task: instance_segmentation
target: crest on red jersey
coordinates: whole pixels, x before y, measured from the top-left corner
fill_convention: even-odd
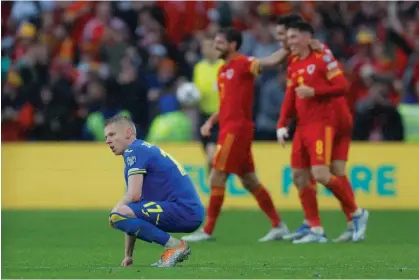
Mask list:
[[[233,77],[234,73],[234,70],[233,69],[229,69],[228,71],[227,69],[226,75],[229,80]]]
[[[307,71],[310,75],[314,73],[316,66],[313,64],[311,64],[307,66]]]

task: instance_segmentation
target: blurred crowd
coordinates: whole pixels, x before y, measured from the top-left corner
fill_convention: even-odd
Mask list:
[[[139,137],[146,138],[154,121],[166,119],[166,131],[182,125],[182,142],[198,138],[199,114],[205,104],[184,108],[176,98],[176,89],[186,81],[194,81],[194,67],[203,58],[202,42],[222,27],[231,26],[243,31],[244,41],[241,52],[258,58],[268,56],[280,47],[275,39],[275,20],[277,16],[293,12],[299,13],[314,26],[317,38],[325,42],[341,62],[351,83],[351,92],[348,98],[354,112],[355,119],[354,140],[419,141],[419,10],[417,2],[347,2],[229,1],[126,1],[104,2],[84,1],[80,2],[64,1],[1,1],[2,98],[2,141],[57,140],[86,140],[103,141],[104,120],[116,114],[128,115],[137,125]],[[256,140],[275,140],[275,127],[285,88],[285,67],[263,73],[258,79],[255,91],[255,102]]]

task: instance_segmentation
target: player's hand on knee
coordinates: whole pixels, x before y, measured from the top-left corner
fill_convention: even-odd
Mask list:
[[[132,265],[133,264],[133,260],[132,257],[125,257],[122,262],[121,265],[123,267],[128,267]]]
[[[276,134],[277,132],[277,136],[278,142],[283,146],[281,147],[285,147],[286,141],[285,143],[285,139],[289,136],[288,132],[288,128],[284,127],[277,129]]]
[[[208,122],[205,123],[205,124],[201,126],[200,131],[202,136],[205,137],[209,137],[211,134],[212,124]]]

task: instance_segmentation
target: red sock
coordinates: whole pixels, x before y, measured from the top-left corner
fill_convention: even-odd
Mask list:
[[[272,200],[269,192],[261,185],[252,192],[252,193],[255,198],[256,199],[261,210],[267,215],[271,222],[273,228],[279,226],[281,219],[278,213],[277,212]]]
[[[313,185],[310,185],[300,190],[299,195],[300,199],[303,209],[305,217],[305,218],[308,222],[311,228],[312,227],[317,227],[321,226],[321,222],[319,212],[317,200],[317,191]]]
[[[216,186],[212,186],[211,188],[211,192],[209,204],[207,212],[207,217],[205,225],[203,229],[207,234],[211,235],[213,232],[223,204],[224,199],[225,187]]]
[[[355,200],[355,196],[351,185],[347,177],[348,176],[341,176],[342,179],[340,180],[345,181],[346,186],[347,186],[345,190],[347,191],[347,195],[351,197],[354,202]],[[341,202],[341,207],[346,217],[347,221],[352,221],[352,215],[350,215],[354,212],[351,212],[351,208],[348,207]]]
[[[346,176],[342,176],[338,177],[332,176],[326,187],[330,189],[334,195],[341,203],[342,207],[345,211],[345,215],[349,215],[356,211],[357,209],[357,204],[356,206],[354,195],[350,184]]]
[[[351,208],[345,205],[344,203],[340,202],[340,206],[342,210],[345,215],[346,219],[348,222],[352,221],[352,215]],[[342,176],[343,179],[340,180],[345,181],[346,181],[347,186],[349,186],[346,191],[347,191],[349,196],[355,201],[355,196],[350,183],[349,182],[348,178],[346,176]]]

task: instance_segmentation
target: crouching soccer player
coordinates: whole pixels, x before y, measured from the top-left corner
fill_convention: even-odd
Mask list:
[[[165,251],[160,260],[151,265],[158,267],[172,267],[188,258],[191,252],[186,242],[170,236],[167,232],[180,233],[189,233],[198,229],[204,219],[204,208],[189,176],[181,165],[170,155],[159,148],[144,141],[136,139],[136,132],[134,123],[125,117],[117,116],[108,120],[105,129],[106,142],[115,155],[123,155],[125,164],[124,174],[127,187],[126,193],[110,213],[109,220],[111,226],[124,232],[126,236],[125,249],[125,257],[121,266],[132,266],[133,249],[137,238],[150,243],[155,242],[165,247]]]

